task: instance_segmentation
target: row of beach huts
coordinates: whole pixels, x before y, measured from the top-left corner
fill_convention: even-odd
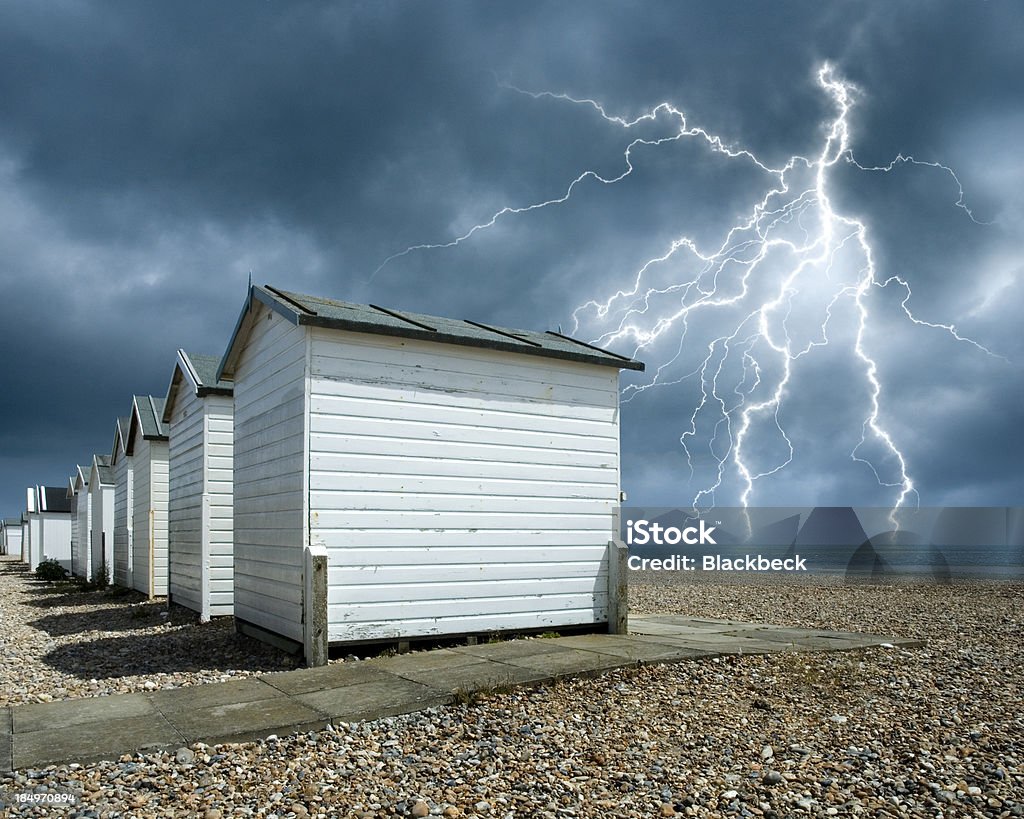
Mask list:
[[[73,469],[66,486],[30,486],[23,516],[2,521],[0,548],[34,568],[44,559],[58,560],[72,575],[112,583],[194,609],[202,619],[232,614],[240,631],[303,653],[311,666],[326,662],[329,644],[593,626],[622,630],[625,616],[623,549],[615,544],[619,486],[619,370],[644,368],[640,363],[554,332],[515,330],[286,292],[269,286],[251,286],[225,354],[217,357],[178,350],[165,396],[137,395],[113,425],[112,445]]]

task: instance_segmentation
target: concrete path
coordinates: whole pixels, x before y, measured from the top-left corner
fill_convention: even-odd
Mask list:
[[[792,651],[848,650],[882,645],[917,646],[921,642],[874,635],[784,628],[722,620],[633,615],[628,636],[598,634],[548,639],[536,638],[433,650],[271,674],[234,681],[158,691],[0,708],[0,770],[37,768],[51,764],[97,761],[140,750],[172,749],[197,743],[242,742],[300,731],[319,730],[332,721],[349,722],[405,713],[454,701],[456,695],[500,686],[545,683],[561,677],[597,674],[616,667],[674,662],[702,657]]]

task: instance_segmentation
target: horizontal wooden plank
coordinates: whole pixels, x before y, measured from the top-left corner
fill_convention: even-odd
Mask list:
[[[550,480],[543,475],[536,475],[530,479],[473,478],[440,476],[424,477],[403,475],[326,472],[315,471],[310,474],[310,489],[312,493],[346,492],[356,490],[367,494],[381,492],[399,492],[411,495],[439,494],[469,496],[473,495],[503,497],[534,498],[568,498],[609,500],[618,501],[618,486],[612,482],[589,483],[565,482]]]
[[[526,614],[537,616],[547,612],[588,609],[599,611],[607,606],[607,593],[595,593],[559,595],[552,594],[541,597],[500,597],[474,598],[467,600],[450,600],[440,606],[436,601],[391,601],[379,603],[345,604],[333,591],[329,590],[329,621],[332,626],[348,621],[365,622],[435,618],[439,619],[462,616],[483,618],[488,615],[503,614]]]
[[[550,533],[539,533],[533,537],[509,537],[504,532],[489,532],[475,533],[481,538],[475,543],[450,532],[433,533],[430,544],[425,544],[422,534],[394,532],[390,530],[363,535],[353,534],[349,543],[341,543],[340,536],[327,546],[331,567],[389,566],[420,565],[426,566],[463,565],[486,563],[590,563],[603,561],[608,550],[607,542],[597,541],[591,531],[571,538],[560,533],[563,542],[553,542]]]
[[[503,402],[499,405],[491,405],[487,400],[477,400],[472,407],[453,402],[447,404],[442,397],[426,403],[418,393],[419,400],[391,398],[387,400],[341,395],[319,395],[312,393],[309,410],[314,414],[349,419],[409,421],[430,424],[454,424],[464,427],[481,427],[489,429],[510,429],[599,437],[617,438],[616,412],[609,408],[600,419],[574,418],[562,405],[543,405]],[[543,407],[547,412],[538,412]]]
[[[572,626],[589,625],[607,622],[607,604],[596,607],[585,606],[579,609],[568,609],[559,611],[494,614],[484,615],[430,616],[387,621],[355,621],[341,622],[332,618],[329,627],[329,640],[334,643],[359,640],[384,640],[405,637],[424,637],[468,633],[510,631],[528,629],[554,629]]]
[[[454,585],[448,597],[455,598],[465,596],[461,583],[495,584],[501,587],[501,594],[506,594],[505,583],[529,583],[535,581],[546,583],[558,583],[564,581],[588,581],[593,585],[607,579],[606,563],[601,560],[592,561],[528,562],[511,561],[501,562],[492,561],[487,553],[481,553],[480,561],[474,563],[422,564],[418,563],[398,564],[332,565],[329,570],[329,583],[332,588],[349,586],[400,587],[407,589],[409,599],[419,599],[420,586],[431,589],[450,584]]]
[[[607,576],[589,576],[550,578],[514,578],[486,580],[474,582],[469,580],[431,583],[405,583],[383,584],[354,583],[350,585],[330,585],[328,592],[330,603],[350,605],[400,603],[404,606],[414,602],[432,603],[435,607],[448,611],[461,607],[468,612],[480,601],[523,598],[531,601],[536,608],[543,608],[549,597],[560,601],[569,596],[586,596],[589,600],[600,588],[607,589]]]
[[[403,453],[439,460],[450,458],[462,460],[480,460],[505,463],[527,463],[537,465],[577,465],[594,468],[618,468],[618,452],[596,452],[586,449],[568,450],[483,443],[464,443],[460,441],[417,440],[386,438],[357,435],[312,435],[310,443],[312,457],[334,453],[357,455],[387,455],[394,458],[401,458]],[[236,488],[238,483],[236,470]]]
[[[257,596],[263,600],[274,600],[301,608],[302,601],[301,576],[296,572],[290,572],[283,567],[271,567],[267,564],[263,564],[258,575],[250,574],[254,567],[247,562],[243,566],[236,566],[234,585],[236,595],[244,592],[246,596]],[[273,568],[276,575],[273,580],[264,572],[269,572]]]
[[[614,427],[605,428],[605,432],[611,434],[603,437],[589,436],[583,433],[555,433],[544,430],[513,429],[478,426],[466,426],[450,423],[366,418],[312,414],[310,420],[310,451],[322,451],[318,444],[321,438],[346,438],[357,435],[383,440],[401,440],[406,447],[411,442],[426,440],[434,442],[457,442],[463,444],[483,444],[521,448],[527,450],[542,448],[574,452],[581,451],[617,454],[619,443]]]
[[[431,384],[454,385],[461,379],[481,379],[503,383],[550,385],[557,388],[568,387],[591,390],[617,390],[618,371],[614,368],[457,345],[441,345],[424,341],[401,339],[397,345],[391,337],[366,334],[331,334],[316,332],[313,336],[311,371],[313,377],[341,378],[345,380],[358,381],[385,371],[390,375],[397,371],[419,373],[419,378]]]
[[[381,453],[312,453],[310,460],[311,474],[317,476],[325,476],[333,473],[362,479],[366,476],[405,476],[429,478],[449,477],[474,480],[537,480],[586,484],[605,484],[618,485],[618,474],[611,463],[603,466],[591,466],[575,463],[549,464],[521,463],[469,457],[465,458],[447,457],[443,459],[423,456],[415,452],[408,452],[402,458]]]
[[[274,633],[280,634],[293,640],[301,642],[303,637],[301,620],[295,620],[302,615],[296,606],[278,604],[276,601],[267,601],[259,597],[249,597],[236,593],[234,603],[234,614],[236,618],[256,625]]]
[[[461,410],[524,416],[535,418],[565,418],[586,422],[615,423],[618,413],[618,402],[613,392],[606,401],[599,404],[567,404],[550,401],[528,401],[521,398],[492,394],[425,391],[415,387],[392,383],[351,383],[322,379],[311,383],[311,396],[328,400],[381,406],[381,416],[386,416],[392,410],[384,408],[391,406],[408,406],[412,412],[440,407]]]
[[[545,497],[514,495],[495,495],[484,493],[424,493],[397,491],[388,492],[330,491],[310,491],[310,509],[324,522],[325,516],[335,511],[375,511],[402,514],[429,514],[536,515],[610,515],[618,501],[609,491],[604,498],[581,497]]]
[[[611,511],[588,514],[527,514],[478,512],[466,513],[418,512],[385,512],[373,510],[338,510],[334,511],[313,511],[310,523],[312,529],[412,529],[417,528],[427,531],[448,529],[507,530],[521,531],[527,529],[534,531],[556,532],[561,529],[576,530],[588,530],[604,534],[611,530],[612,515]]]

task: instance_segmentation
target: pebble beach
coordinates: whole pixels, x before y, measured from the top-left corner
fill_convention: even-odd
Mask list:
[[[0,774],[0,795],[13,815],[93,817],[336,817],[475,816],[503,817],[832,816],[1024,817],[1024,712],[1019,664],[1024,646],[1024,583],[974,581],[941,585],[924,582],[845,583],[841,578],[773,576],[740,579],[705,573],[631,573],[630,612],[730,618],[789,626],[864,631],[927,640],[925,647],[720,658],[627,669],[530,689],[487,692],[456,705],[253,743],[188,747],[165,753],[126,755],[115,761]],[[7,705],[204,683],[285,669],[294,659],[234,634],[230,622],[203,623],[159,604],[101,593],[54,594],[6,562],[0,565],[0,704]],[[74,807],[11,805],[10,794],[45,791],[81,794]]]

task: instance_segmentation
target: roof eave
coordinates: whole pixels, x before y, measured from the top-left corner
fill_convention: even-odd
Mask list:
[[[252,311],[254,299],[286,318],[295,325],[299,325],[299,312],[286,304],[263,288],[256,285],[250,285],[245,302],[239,316],[216,375],[217,381],[228,380],[233,380],[234,370],[240,350],[240,342],[244,340],[248,333],[247,321]]]
[[[588,354],[584,352],[576,353],[507,342],[497,338],[493,340],[469,339],[442,332],[422,330],[415,327],[400,328],[334,318],[296,313],[297,324],[325,328],[450,344],[473,348],[480,348],[544,358],[551,358],[581,363],[640,371],[645,370],[645,365],[641,362],[611,353]]]

